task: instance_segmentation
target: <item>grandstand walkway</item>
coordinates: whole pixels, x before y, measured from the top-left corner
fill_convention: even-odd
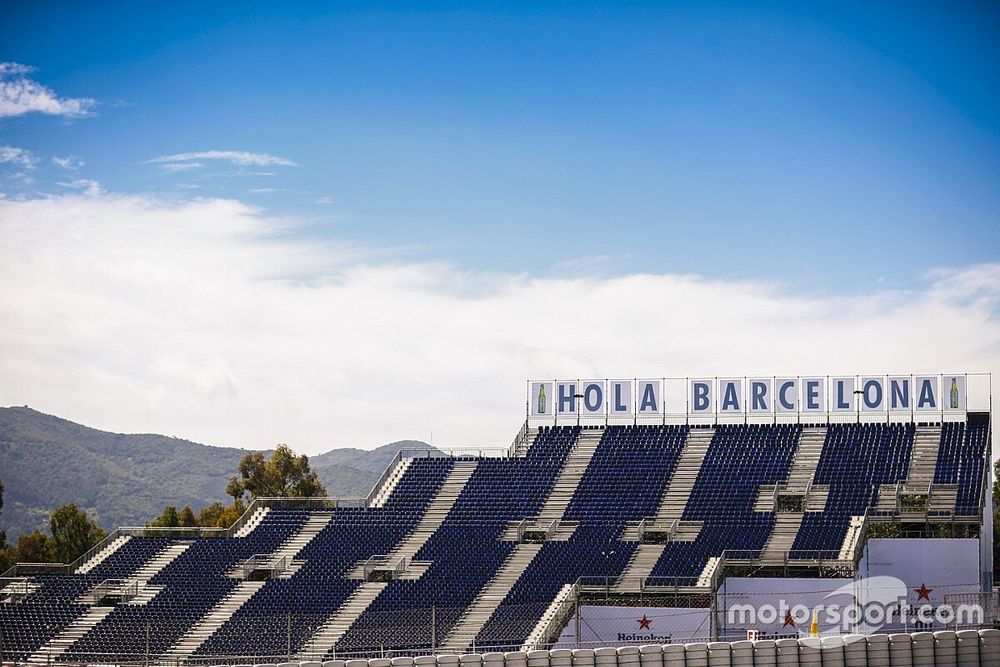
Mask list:
[[[409,563],[434,532],[439,528],[450,511],[478,465],[477,461],[465,461],[459,460],[453,467],[426,508],[422,517],[411,533],[400,542],[389,556],[389,563],[404,557]],[[331,615],[299,651],[300,656],[320,656],[330,651],[388,584],[384,582],[362,582],[338,610]],[[359,565],[349,576],[353,578],[363,578],[363,565]],[[404,577],[414,576],[409,567]],[[422,574],[424,568],[412,568]]]
[[[99,607],[95,606],[88,610],[46,643],[34,654],[28,658],[28,663],[49,664],[53,662],[76,642],[89,632],[109,614],[114,610],[114,606]]]
[[[131,535],[120,535],[111,542],[111,543],[80,566],[75,572],[77,574],[87,574],[113,554],[122,546],[131,539]]]
[[[441,645],[443,651],[464,651],[472,645],[476,637],[541,549],[543,543],[523,543],[517,545],[496,573],[464,612]],[[537,523],[547,523],[561,520],[604,434],[604,427],[583,429],[576,441],[538,514]]]
[[[927,489],[934,479],[942,435],[942,428],[940,424],[931,426],[919,426],[915,428],[914,439],[905,486],[915,491]]]
[[[170,660],[179,661],[190,657],[213,634],[234,615],[239,608],[249,600],[267,581],[239,581],[237,586],[191,627],[164,655]],[[281,544],[275,552],[270,555],[272,559],[286,558],[290,564],[294,564],[293,558],[333,519],[333,512],[324,512],[311,515],[298,531]],[[231,576],[243,570],[240,564]]]
[[[661,499],[655,520],[659,525],[670,525],[675,521],[680,522],[715,432],[715,428],[691,428],[686,439],[673,475]],[[639,544],[628,564],[619,579],[617,589],[621,592],[638,591],[649,576],[665,549],[665,544]]]
[[[407,457],[396,461],[385,482],[378,490],[375,495],[370,506],[373,507],[383,507],[409,468],[414,459]]]
[[[827,427],[806,427],[800,434],[787,479],[782,486],[784,491],[803,495],[804,499],[803,511],[782,511],[774,506],[775,485],[762,486],[754,510],[776,512],[776,519],[770,536],[761,553],[761,561],[783,561],[795,542],[806,512],[823,511],[829,489],[825,486],[820,489],[813,489],[812,484],[826,439]],[[768,503],[770,507],[762,510]],[[764,499],[769,495],[769,501]]]

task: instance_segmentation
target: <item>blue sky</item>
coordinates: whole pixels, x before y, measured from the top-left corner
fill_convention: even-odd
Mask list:
[[[116,192],[235,197],[304,222],[298,234],[329,236],[477,269],[550,275],[583,270],[610,273],[669,271],[782,280],[810,290],[851,291],[879,285],[910,286],[932,267],[995,261],[1000,243],[1000,115],[1000,13],[986,3],[866,3],[807,8],[802,3],[632,4],[617,8],[590,3],[559,3],[541,12],[530,2],[483,11],[456,4],[358,6],[321,4],[276,8],[273,3],[178,3],[142,7],[127,3],[11,3],[0,21],[0,60],[37,67],[32,77],[62,96],[94,98],[93,116],[69,120],[36,114],[0,120],[0,141],[42,155],[75,155],[87,162],[81,173]],[[172,174],[147,161],[157,156],[211,150],[239,150],[282,156],[300,166],[251,170],[220,163]],[[62,174],[36,172],[36,189]]]
[[[95,3],[7,2],[0,9],[0,318],[0,404],[25,404],[108,430],[170,433],[212,443],[264,448],[282,440],[308,453],[415,437],[446,445],[505,445],[523,417],[524,381],[530,377],[615,377],[1000,371],[1000,12],[988,3],[573,3],[523,4]]]

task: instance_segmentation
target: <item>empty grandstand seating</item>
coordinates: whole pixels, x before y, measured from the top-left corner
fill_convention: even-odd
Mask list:
[[[25,661],[90,609],[93,588],[104,579],[132,577],[167,549],[183,541],[191,545],[149,580],[146,594],[119,605],[56,659],[65,661],[102,660],[121,654],[162,656],[239,585],[238,566],[252,555],[273,553],[318,512],[331,520],[296,556],[297,568],[269,580],[200,644],[193,658],[206,662],[226,657],[295,655],[360,586],[359,564],[374,556],[389,554],[411,534],[457,461],[444,455],[413,458],[387,499],[373,507],[272,506],[258,525],[241,537],[132,537],[84,574],[32,574],[33,590],[16,601],[0,603],[4,657]],[[428,652],[438,647],[518,544],[509,537],[511,524],[537,516],[583,431],[579,426],[541,428],[522,456],[481,457],[447,515],[413,557],[425,567],[411,576],[393,579],[344,632],[328,655],[408,649]],[[616,578],[622,574],[638,544],[625,527],[657,514],[692,427],[681,425],[607,426],[561,518],[569,527],[562,536],[545,542],[476,637],[476,646],[521,645],[560,590],[580,577]],[[652,576],[695,580],[711,559],[733,551],[759,552],[768,541],[776,516],[773,511],[754,511],[761,488],[786,482],[802,429],[799,424],[722,424],[702,433],[709,446],[685,505],[674,514],[701,527],[694,540],[668,542],[652,571]],[[852,519],[875,507],[880,485],[905,482],[913,443],[913,424],[829,424],[812,483],[830,487],[824,512],[807,512],[793,546],[800,559],[840,549]],[[958,486],[956,515],[976,516],[981,510],[990,425],[987,421],[943,423],[933,483]]]

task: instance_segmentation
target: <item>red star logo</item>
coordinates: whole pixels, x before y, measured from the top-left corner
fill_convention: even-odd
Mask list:
[[[791,610],[787,610],[785,615],[783,628],[790,626],[795,627],[795,623],[792,615]]]
[[[934,589],[926,587],[926,583],[922,583],[921,587],[913,590],[918,593],[917,601],[924,600],[929,600],[929,595]]]
[[[636,619],[640,626],[640,629],[651,629],[650,626],[651,620],[644,614],[643,619]]]

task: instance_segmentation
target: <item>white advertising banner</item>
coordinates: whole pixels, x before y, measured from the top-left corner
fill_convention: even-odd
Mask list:
[[[634,413],[634,407],[632,391],[632,380],[610,380],[608,387],[609,394],[608,398],[609,414],[612,416],[627,416]]]
[[[553,405],[553,382],[533,381],[530,385],[529,408],[529,414],[534,417],[546,417],[554,414]]]
[[[726,414],[739,414],[745,412],[743,388],[743,378],[727,378],[719,380],[719,385],[720,405],[719,412]]]
[[[801,408],[803,412],[827,412],[825,391],[826,383],[825,378],[817,377],[805,378],[801,379],[802,391]]]
[[[690,381],[689,404],[689,412],[694,415],[709,415],[714,414],[714,396],[713,391],[714,379],[696,379]]]
[[[710,608],[637,607],[583,605],[579,608],[580,616],[578,623],[575,616],[570,618],[558,641],[558,646],[571,647],[578,642],[585,646],[605,645],[666,643],[689,639],[707,638],[711,636],[711,625]]]
[[[578,401],[577,396],[579,392],[579,383],[576,379],[571,381],[560,381],[556,382],[556,394],[555,398],[557,414],[576,414],[578,409]]]
[[[889,381],[888,392],[889,410],[895,412],[909,412],[912,408],[912,379],[908,376],[890,376]]]
[[[605,414],[605,388],[603,380],[587,380],[581,382],[581,395],[582,407],[581,414],[588,416],[600,416]]]
[[[664,417],[669,414],[708,417],[745,415],[749,416],[811,414],[845,415],[850,413],[879,414],[899,417],[915,413],[938,413],[942,415],[964,413],[969,409],[968,378],[964,373],[943,376],[919,375],[812,376],[632,379],[554,380],[529,381],[528,417],[540,418],[567,416],[596,418],[605,417]],[[980,410],[985,410],[987,392],[981,389],[982,381],[975,386],[975,402]]]
[[[966,408],[966,379],[964,375],[945,375],[942,379],[942,397],[946,411],[964,411]]]
[[[799,382],[798,378],[778,378],[775,382],[775,403],[776,411],[780,413],[790,413],[798,411],[799,401],[798,389],[799,387]]]
[[[652,380],[637,380],[637,390],[636,394],[637,410],[637,414],[643,416],[655,416],[663,414],[662,395],[662,381],[658,379]]]
[[[879,412],[884,411],[885,401],[885,384],[884,377],[878,376],[870,376],[861,378],[861,392],[860,396],[861,400],[862,411],[867,412]]]
[[[839,377],[832,380],[831,412],[855,412],[856,408],[855,377]]]
[[[917,376],[914,378],[915,410],[918,412],[937,412],[943,409],[940,403],[939,384],[939,376]]]
[[[769,413],[773,411],[773,383],[772,378],[751,378],[749,386],[749,412],[752,414],[758,414]]]

